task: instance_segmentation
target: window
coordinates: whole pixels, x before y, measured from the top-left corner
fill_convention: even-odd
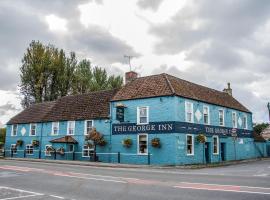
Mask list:
[[[243,118],[243,123],[244,129],[248,129],[247,121],[247,117],[246,114]]]
[[[17,136],[18,128],[18,124],[17,126],[16,124],[12,126],[12,129],[11,136]]]
[[[52,145],[46,145],[45,148],[45,156],[51,156],[52,151],[51,153],[51,151]]]
[[[149,122],[149,107],[145,106],[143,107],[138,107],[137,110],[137,124],[148,124]]]
[[[86,120],[85,123],[85,130],[84,134],[87,135],[90,131],[91,133],[91,131],[93,127],[93,120]]]
[[[30,136],[35,136],[36,134],[36,124],[30,124]]]
[[[32,144],[28,144],[27,146],[26,144],[26,154],[29,155],[33,155],[33,150],[34,152],[33,147],[33,145]]]
[[[224,124],[224,110],[220,109],[219,112],[219,124],[220,126],[224,126],[225,122]]]
[[[232,124],[233,128],[237,128],[237,117],[236,112],[232,112]]]
[[[84,145],[82,151],[82,157],[90,157],[91,155],[94,151],[93,147],[91,147],[88,145]]]
[[[138,137],[138,154],[139,154],[143,155],[148,153],[148,135],[146,134],[139,134]]]
[[[58,135],[59,129],[59,122],[52,122],[52,135]]]
[[[193,114],[193,104],[189,102],[186,102],[185,105],[186,121],[187,122],[193,123],[194,119]]]
[[[213,136],[213,154],[219,154],[219,140],[218,136]]]
[[[75,129],[75,121],[68,121],[67,128],[67,135],[74,135]]]
[[[10,150],[11,150],[13,154],[17,154],[17,145],[15,144],[11,144]]]
[[[187,155],[194,155],[194,139],[193,135],[187,135],[186,138],[186,145]]]
[[[207,106],[203,106],[203,116],[204,124],[208,124],[209,125],[210,124],[209,113],[209,107]]]

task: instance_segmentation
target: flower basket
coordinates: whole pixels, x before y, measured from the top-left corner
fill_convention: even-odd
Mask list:
[[[22,146],[23,144],[23,140],[19,139],[21,140],[17,140],[16,145],[17,146]]]
[[[61,155],[64,155],[65,153],[65,149],[62,147],[59,148],[59,150],[58,148],[56,152]]]
[[[159,138],[153,138],[151,141],[152,147],[156,148],[160,148],[161,147],[161,143]]]
[[[122,143],[124,147],[129,148],[132,146],[132,139],[131,138],[127,138],[123,140]]]
[[[38,147],[39,145],[39,141],[38,140],[34,140],[33,139],[32,144],[34,147]]]
[[[46,150],[46,154],[50,154],[55,152],[55,149],[51,146],[49,146]]]
[[[105,140],[103,135],[100,133],[94,128],[93,128],[91,132],[85,137],[85,141],[91,141],[95,144],[93,145],[105,146],[107,144],[106,140]]]
[[[206,136],[203,134],[199,134],[196,138],[199,143],[205,143],[207,140]]]

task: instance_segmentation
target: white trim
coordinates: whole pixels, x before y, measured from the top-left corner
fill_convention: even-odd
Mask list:
[[[219,155],[219,137],[216,135],[215,135],[211,138],[213,138],[213,155]],[[214,149],[214,138],[218,139],[217,140],[217,151],[215,154]]]
[[[26,155],[34,155],[34,146],[31,144],[26,144],[25,147]],[[32,154],[27,153],[27,146],[32,146],[32,148],[31,148],[33,152]]]
[[[218,112],[218,120],[219,126],[220,126],[225,126],[225,110],[223,109],[219,109]],[[223,124],[221,125],[220,122],[220,111],[222,111],[223,115]]]
[[[194,123],[194,116],[193,107],[193,103],[188,101],[185,101],[185,121],[190,123]],[[191,121],[188,121],[188,114],[187,109],[189,103],[191,106]]]
[[[238,125],[237,118],[237,114],[234,110],[234,112],[232,112],[232,126],[233,128],[237,128],[237,123]],[[235,114],[235,125],[233,122],[233,117]]]
[[[243,127],[244,129],[248,129],[248,119],[246,114],[244,114],[243,117]],[[245,119],[247,120],[244,120]]]
[[[75,133],[76,121],[67,121],[67,135],[75,135]],[[71,134],[69,133],[70,123],[74,123],[74,127],[73,134]]]
[[[192,134],[186,134],[186,155],[189,156],[194,156],[194,135]],[[187,146],[188,147],[187,139],[189,135],[190,136],[192,137],[192,152],[190,155],[187,150],[188,150]]]
[[[47,147],[52,147],[52,145],[48,144],[49,145],[45,145],[45,153],[44,151],[45,156],[52,156],[51,153],[47,154]]]
[[[30,123],[29,136],[36,136],[37,123]],[[32,130],[32,126],[35,125],[35,134],[33,135],[31,134]]]
[[[84,123],[84,135],[85,135],[89,134],[87,132],[87,123],[88,121],[92,121],[92,128],[94,128],[94,120],[85,120]]]
[[[89,158],[90,157],[90,151],[94,151],[94,149],[89,147],[86,148],[84,147],[88,145],[83,145],[82,148],[82,157],[87,158]],[[88,154],[89,156],[84,156],[84,151],[88,151]]]
[[[11,136],[17,136],[18,134],[18,124],[14,124],[11,126]],[[14,126],[16,125],[16,135],[14,135]]]
[[[149,124],[149,106],[138,106],[137,109],[137,123],[138,125]],[[146,119],[147,117],[146,123],[140,123],[140,109],[142,108],[146,108],[146,113],[147,111]]]
[[[52,126],[51,135],[54,136],[55,136],[59,134],[59,121],[55,121],[57,122],[52,122]],[[57,132],[55,135],[54,132],[54,123],[57,123]]]
[[[17,146],[16,144],[11,144],[10,147],[10,151],[12,151],[12,146],[15,146],[16,152],[16,153],[12,152],[14,153],[12,154],[17,154]]]
[[[210,125],[210,107],[206,105],[203,105],[203,123],[206,125]],[[207,108],[208,114],[207,112],[208,118],[208,123],[205,123],[204,120],[204,108]]]
[[[148,134],[144,133],[140,133],[142,134],[138,134],[137,137],[137,155],[147,155],[148,153],[148,147],[149,149],[148,140]],[[140,136],[146,136],[146,147],[147,145],[146,152],[144,153],[140,153],[140,149],[139,151],[140,147],[139,141],[140,142],[139,140]]]

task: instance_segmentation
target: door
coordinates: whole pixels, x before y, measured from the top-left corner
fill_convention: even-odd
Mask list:
[[[68,152],[73,153],[74,149],[74,144],[69,144],[68,147]]]
[[[221,152],[221,161],[225,161],[226,160],[225,155],[226,148],[225,150],[226,143],[225,145],[225,143],[221,143],[221,150],[220,148]]]
[[[207,142],[205,144],[205,159],[206,163],[210,163],[210,144],[211,143]]]

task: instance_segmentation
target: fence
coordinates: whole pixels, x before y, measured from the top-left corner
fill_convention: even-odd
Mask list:
[[[19,150],[13,151],[15,150],[5,149],[7,150],[3,150],[3,156],[5,157],[16,158],[31,158],[38,159],[59,160],[78,160],[83,161],[100,162],[119,163],[126,164],[130,163],[137,164],[146,164],[150,165],[151,163],[151,158],[152,154],[150,153],[141,155],[135,154],[117,152],[115,153],[99,153],[91,152],[88,156],[84,156],[82,152],[65,152],[62,154],[56,151],[49,152],[38,150],[33,150],[30,152],[26,150]]]

